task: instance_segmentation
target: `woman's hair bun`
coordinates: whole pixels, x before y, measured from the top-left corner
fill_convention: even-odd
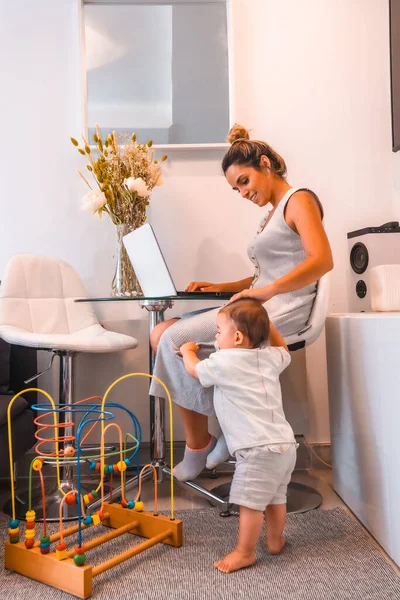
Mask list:
[[[249,140],[250,138],[249,132],[242,125],[235,123],[230,130],[228,134],[227,141],[231,144],[232,144],[239,139],[245,139]]]

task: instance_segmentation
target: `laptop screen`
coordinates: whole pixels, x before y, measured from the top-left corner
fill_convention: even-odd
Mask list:
[[[154,232],[150,224],[147,223],[142,226],[134,230],[123,238],[123,242],[143,292],[145,296],[152,297],[176,296],[177,292]]]

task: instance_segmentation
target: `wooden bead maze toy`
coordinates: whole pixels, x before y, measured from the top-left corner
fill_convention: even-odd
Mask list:
[[[94,577],[159,543],[178,547],[182,545],[182,522],[174,517],[174,479],[170,478],[170,517],[159,515],[157,507],[157,469],[153,464],[146,465],[140,470],[138,491],[135,498],[128,500],[125,495],[125,475],[134,458],[138,459],[138,451],[141,439],[140,425],[131,411],[119,404],[107,401],[110,391],[121,381],[130,377],[141,376],[156,379],[164,388],[169,402],[170,444],[171,472],[173,468],[173,444],[172,405],[168,388],[158,379],[145,373],[132,373],[115,380],[107,390],[103,399],[96,397],[79,401],[68,407],[68,411],[74,414],[82,414],[76,429],[76,436],[60,435],[60,428],[71,427],[73,419],[67,423],[58,421],[58,414],[65,409],[65,405],[56,405],[48,393],[38,388],[29,388],[18,393],[11,400],[8,409],[8,432],[11,486],[12,517],[9,523],[9,538],[5,545],[5,568],[84,599],[92,595]],[[33,390],[44,395],[51,404],[38,404],[32,407],[40,414],[35,420],[38,427],[36,434],[38,441],[35,448],[38,456],[31,462],[29,474],[29,502],[25,525],[25,540],[20,542],[21,524],[15,517],[15,505],[14,472],[12,446],[11,409],[14,402],[19,396]],[[64,494],[60,504],[59,532],[52,535],[47,535],[46,515],[46,489],[42,466],[51,459],[55,461],[59,491]],[[86,552],[126,533],[146,538],[147,540],[95,566],[86,563]],[[35,514],[31,504],[32,471],[39,475],[41,485],[43,514],[43,535],[36,540]],[[75,489],[65,494],[60,485],[60,463],[76,456],[77,481]],[[154,505],[152,513],[144,511],[144,504],[140,499],[143,474],[149,470],[153,470],[154,492]],[[100,474],[99,485],[88,494],[81,494],[81,459],[87,460],[91,470]],[[82,447],[84,440],[99,422],[101,426],[100,455],[87,457]],[[133,423],[134,435],[127,433],[124,442],[121,428],[114,421],[114,409],[120,409],[128,413]],[[62,517],[64,504],[76,503],[78,508],[78,524],[64,530]],[[119,445],[117,452],[105,453],[105,434],[111,429],[118,429]],[[113,530],[84,543],[84,530],[90,527],[99,527],[103,525]],[[121,480],[121,498],[119,502],[112,502],[112,477],[118,474]],[[54,452],[45,452],[42,445],[50,439],[41,435],[53,431]],[[104,478],[109,477],[111,496],[109,503],[104,501]],[[90,503],[101,497],[101,509],[90,515]],[[77,539],[73,549],[67,549],[67,539],[77,534]],[[107,465],[106,460],[117,454],[118,461]],[[128,437],[133,443],[133,448],[127,444]],[[95,398],[102,403],[92,403]],[[64,449],[59,449],[62,441]]]

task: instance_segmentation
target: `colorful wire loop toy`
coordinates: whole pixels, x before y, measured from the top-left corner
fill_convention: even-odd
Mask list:
[[[74,595],[80,598],[88,598],[92,593],[94,577],[160,542],[177,547],[182,545],[182,522],[174,517],[174,479],[170,477],[170,517],[158,515],[157,470],[153,465],[147,464],[140,470],[138,490],[135,498],[128,499],[125,494],[125,471],[134,461],[138,462],[138,452],[141,441],[141,430],[139,422],[132,412],[122,405],[107,401],[110,393],[120,381],[133,377],[155,378],[165,390],[169,405],[170,445],[170,463],[173,470],[173,440],[172,403],[168,389],[157,377],[143,373],[131,373],[117,379],[108,388],[103,398],[93,397],[81,400],[68,407],[68,413],[80,416],[78,424],[74,426],[74,420],[58,422],[58,415],[67,408],[63,405],[56,405],[48,393],[38,388],[28,388],[15,395],[8,405],[8,436],[11,484],[11,496],[12,516],[9,522],[9,538],[5,545],[5,567],[16,572]],[[11,413],[13,403],[21,395],[33,391],[44,395],[51,404],[37,404],[32,407],[40,415],[35,418],[37,443],[35,448],[37,455],[30,464],[28,510],[25,517],[24,540],[21,540],[20,523],[16,518]],[[46,510],[46,491],[45,480],[42,470],[47,461],[55,461],[58,488],[63,495],[60,505],[59,533],[47,535]],[[93,567],[86,563],[86,553],[91,549],[128,532],[148,539],[142,543]],[[32,477],[34,471],[40,479],[43,513],[43,534],[37,539],[36,531],[35,512],[32,508]],[[65,493],[61,487],[60,470],[63,461],[76,459],[76,489]],[[154,494],[153,512],[144,512],[144,503],[140,500],[143,474],[149,470],[153,470]],[[99,423],[101,427],[100,455],[84,456],[83,442]],[[99,474],[99,484],[87,494],[81,494],[82,462],[87,462],[91,471]],[[63,503],[78,505],[78,524],[63,530]],[[114,422],[114,409],[125,411],[132,422],[134,434],[128,433],[124,437],[120,426]],[[110,527],[112,531],[84,543],[83,532],[86,528],[101,524]],[[105,436],[113,429],[117,430],[119,442],[117,451],[105,454]],[[112,503],[112,476],[119,476],[121,481],[121,499],[119,503]],[[104,502],[104,478],[109,477],[110,501]],[[68,550],[66,539],[77,533],[77,542],[73,549]],[[90,503],[101,498],[101,508],[90,514]],[[76,427],[76,435],[66,435],[64,429]],[[43,444],[54,443],[54,451],[46,451]],[[52,432],[53,438],[47,435]]]

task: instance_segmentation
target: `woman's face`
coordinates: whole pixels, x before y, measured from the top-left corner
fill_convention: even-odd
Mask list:
[[[232,164],[227,170],[225,174],[226,178],[232,189],[239,192],[242,197],[249,200],[260,207],[266,206],[270,202],[272,181],[271,172],[266,170],[258,170],[252,167],[238,164]]]

